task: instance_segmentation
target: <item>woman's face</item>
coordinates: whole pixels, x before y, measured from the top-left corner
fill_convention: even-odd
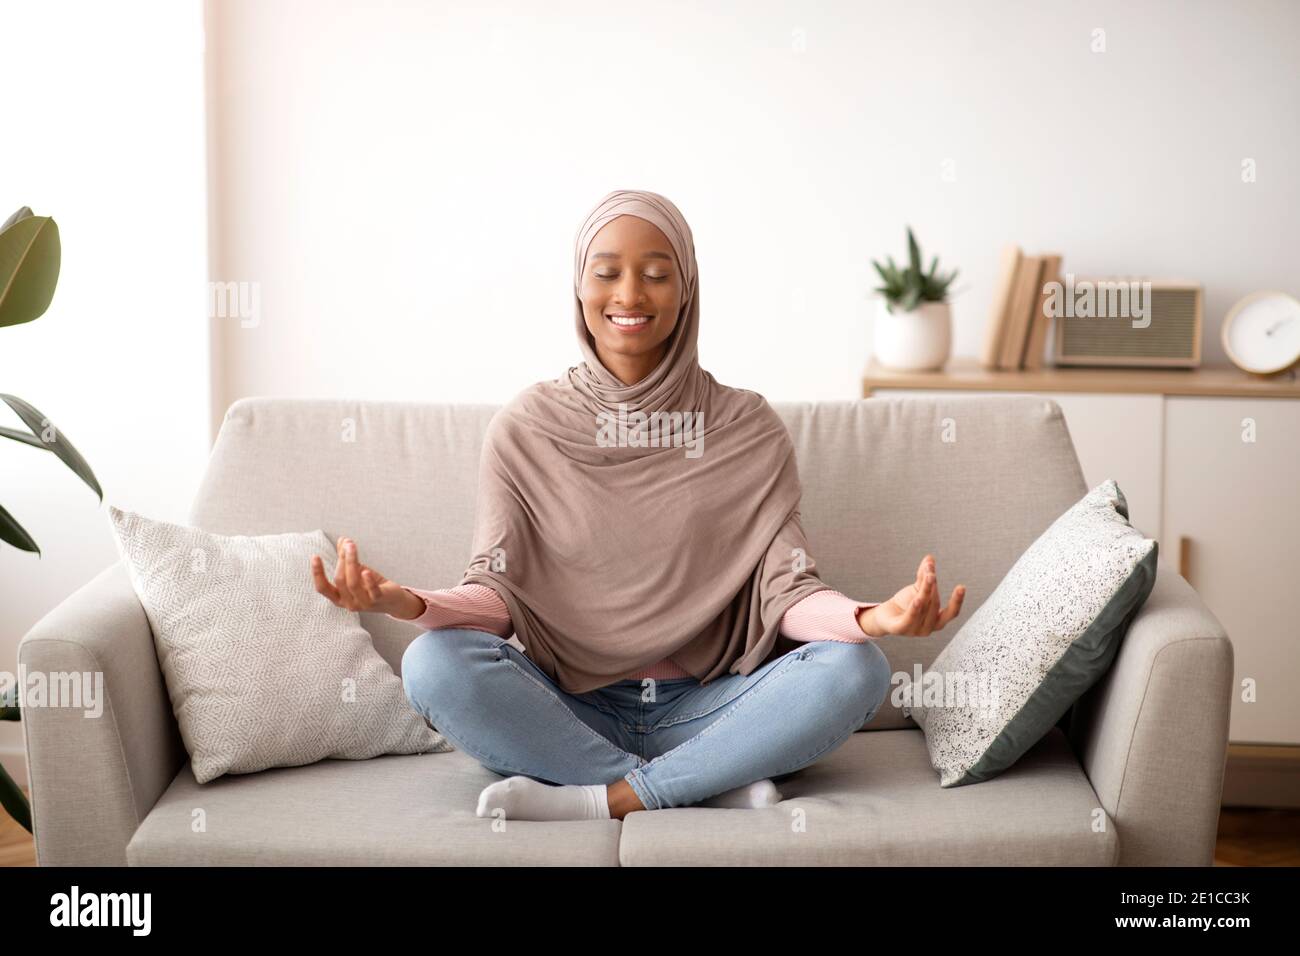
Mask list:
[[[597,358],[625,385],[633,384],[652,372],[666,350],[666,342],[677,323],[683,284],[670,243],[658,226],[638,217],[624,214],[605,224],[591,240],[579,293],[587,328],[593,336]]]

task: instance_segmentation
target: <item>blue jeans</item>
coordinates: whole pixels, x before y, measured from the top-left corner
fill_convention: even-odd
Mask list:
[[[859,644],[827,640],[805,643],[745,675],[729,674],[702,686],[697,679],[622,680],[583,694],[567,694],[507,639],[472,628],[445,628],[422,632],[405,650],[400,672],[410,704],[450,741],[496,774],[525,776],[553,784],[609,784],[626,779],[647,810],[690,805],[714,795],[765,778],[781,777],[807,766],[844,742],[872,716],[887,696],[891,678],[886,657],[871,639]]]

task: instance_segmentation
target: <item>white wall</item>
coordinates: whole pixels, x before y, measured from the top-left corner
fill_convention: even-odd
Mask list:
[[[38,541],[41,557],[0,544],[0,670],[16,674],[18,641],[43,614],[117,558],[107,516],[108,503],[172,521],[183,521],[207,456],[208,369],[201,3],[196,0],[164,0],[115,4],[53,0],[30,3],[4,1],[0,10],[0,222],[21,205],[55,218],[62,240],[61,275],[47,314],[28,324],[0,329],[0,390],[26,399],[48,416],[88,460],[104,491],[104,503],[53,455],[12,441],[0,441],[0,501]],[[15,777],[24,777],[21,725],[0,722],[0,758]],[[2,424],[21,428],[17,415],[0,405]]]
[[[263,316],[255,329],[225,322],[215,415],[239,395],[275,394],[498,401],[577,362],[570,303],[572,234],[590,206],[611,188],[653,188],[676,201],[694,228],[702,278],[701,363],[721,380],[779,399],[855,398],[869,343],[871,257],[905,253],[904,224],[914,225],[924,250],[963,270],[955,303],[956,354],[978,353],[999,245],[1013,239],[1032,251],[1062,250],[1067,271],[1192,277],[1206,285],[1206,364],[1222,364],[1218,322],[1238,296],[1268,286],[1300,293],[1294,218],[1300,207],[1300,86],[1295,67],[1300,4],[1282,2],[970,3],[572,2],[375,3],[226,0],[215,7],[218,278],[260,283]],[[1256,159],[1258,181],[1241,182],[1241,161]],[[1105,29],[1105,53],[1091,52],[1096,27]]]

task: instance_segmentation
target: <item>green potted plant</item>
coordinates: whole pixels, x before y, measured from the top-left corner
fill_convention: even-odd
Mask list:
[[[928,272],[922,270],[922,256],[912,230],[907,228],[909,263],[901,270],[889,255],[885,264],[873,260],[873,265],[885,284],[875,290],[881,295],[876,313],[874,329],[874,352],[877,362],[883,366],[903,370],[930,370],[942,368],[951,353],[951,314],[947,299],[949,287],[958,274],[956,269],[946,275],[938,273],[938,256],[933,258]]]
[[[0,226],[0,328],[32,321],[45,313],[52,299],[59,274],[61,251],[58,228],[52,217],[34,216],[30,208],[22,207]],[[17,415],[26,429],[0,426],[0,436],[52,453],[79,477],[103,500],[102,490],[88,464],[67,439],[55,429],[48,418],[30,404],[13,395],[0,393],[0,397]],[[0,803],[9,814],[31,833],[32,827],[30,806],[22,790],[0,765]],[[4,507],[0,504],[0,540],[19,549],[40,554],[40,550],[33,538]],[[0,694],[0,720],[21,720],[21,687],[16,683]]]

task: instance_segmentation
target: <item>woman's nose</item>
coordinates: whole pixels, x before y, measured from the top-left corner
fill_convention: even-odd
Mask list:
[[[616,297],[624,307],[631,308],[640,304],[642,300],[642,285],[639,279],[634,277],[623,280],[618,286]]]

